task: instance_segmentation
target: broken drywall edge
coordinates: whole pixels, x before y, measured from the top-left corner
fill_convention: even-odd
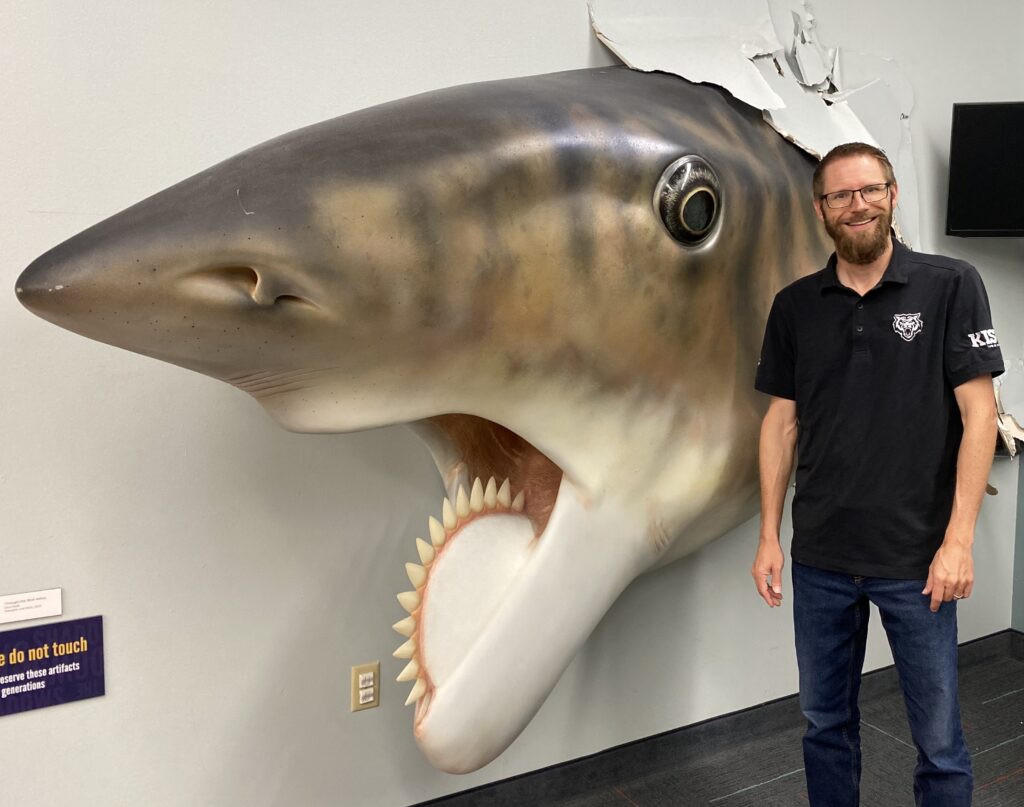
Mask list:
[[[784,103],[763,81],[750,59],[782,49],[763,0],[731,0],[731,4],[741,5],[749,21],[740,24],[729,16],[729,3],[713,8],[702,9],[700,14],[686,13],[686,4],[667,0],[654,0],[641,6],[640,15],[631,14],[634,4],[625,0],[589,0],[588,7],[592,27],[597,37],[629,67],[647,72],[658,70],[675,74],[697,83],[709,83],[724,87],[739,100],[760,109],[778,108]],[[762,14],[751,14],[759,8]]]
[[[788,63],[793,70],[798,81],[806,86],[818,89],[828,89],[831,79],[831,67],[834,60],[817,41],[808,37],[808,31],[797,12],[791,12],[794,23],[792,44],[785,48]]]
[[[893,162],[900,185],[900,201],[895,213],[897,231],[911,246],[917,244],[919,229],[916,178],[910,142],[910,115],[913,105],[913,90],[893,60],[825,46],[817,39],[814,15],[804,0],[720,0],[713,7],[690,0],[590,0],[588,6],[595,35],[629,66],[640,70],[670,72],[697,83],[714,84],[761,111],[768,123],[786,139],[818,158],[838,144],[858,140],[881,147]]]
[[[825,105],[819,93],[788,79],[785,73],[786,67],[774,58],[763,58],[754,61],[765,80],[786,103],[781,109],[763,110],[764,117],[776,130],[819,159],[836,144],[857,140],[877,145],[871,133],[852,112],[846,101]],[[809,119],[815,121],[813,126],[808,124]]]

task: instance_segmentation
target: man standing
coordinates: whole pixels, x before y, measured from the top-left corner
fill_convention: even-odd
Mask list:
[[[854,807],[859,804],[860,754],[858,695],[866,642],[869,602],[877,606],[893,652],[918,757],[913,786],[918,807],[967,807],[973,787],[971,764],[961,727],[957,691],[956,601],[970,596],[974,584],[972,550],[975,525],[993,455],[997,424],[991,378],[1004,370],[983,285],[975,269],[962,261],[914,252],[892,239],[890,225],[899,192],[891,164],[881,150],[852,142],[833,149],[818,165],[813,178],[814,207],[837,249],[823,270],[795,282],[777,295],[769,317],[755,387],[771,396],[760,439],[762,510],[759,545],[752,572],[759,593],[770,607],[781,604],[783,555],[778,538],[784,499],[795,455],[797,460],[792,539],[794,616],[801,708],[809,723],[803,745],[809,798],[813,807]]]

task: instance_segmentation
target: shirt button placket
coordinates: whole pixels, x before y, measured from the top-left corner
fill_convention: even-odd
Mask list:
[[[864,301],[862,297],[857,302],[853,316],[853,348],[855,353],[860,353],[866,350],[866,344],[864,340]]]

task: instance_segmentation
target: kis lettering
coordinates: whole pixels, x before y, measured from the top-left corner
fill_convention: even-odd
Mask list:
[[[986,329],[975,333],[968,334],[972,347],[976,348],[998,346],[998,341],[994,329]]]

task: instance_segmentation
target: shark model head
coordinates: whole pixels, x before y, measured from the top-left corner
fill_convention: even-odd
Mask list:
[[[751,387],[762,330],[773,295],[785,282],[819,267],[830,250],[809,203],[810,160],[763,124],[759,113],[712,88],[669,76],[608,68],[464,86],[397,101],[293,132],[248,150],[103,221],[38,258],[18,279],[17,296],[33,312],[74,332],[219,378],[251,394],[284,428],[305,432],[345,432],[398,423],[411,423],[434,457],[449,496],[416,545],[422,563],[407,566],[413,589],[398,596],[409,615],[394,627],[407,639],[395,654],[409,661],[399,680],[411,680],[415,739],[433,764],[452,773],[474,770],[499,755],[526,726],[586,638],[623,589],[640,573],[694,550],[752,515],[757,499],[756,443],[762,405]]]

